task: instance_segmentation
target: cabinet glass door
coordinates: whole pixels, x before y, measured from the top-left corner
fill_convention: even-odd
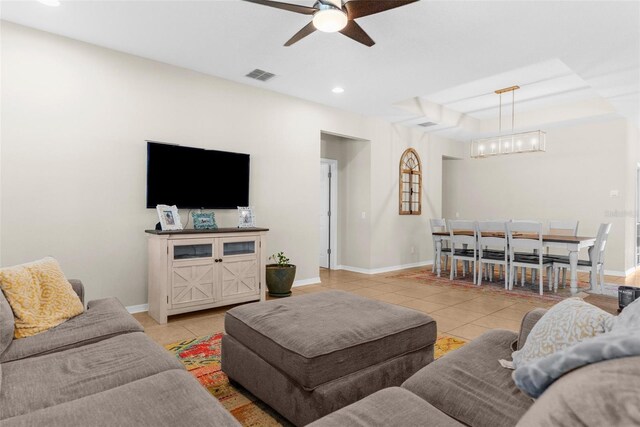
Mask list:
[[[251,255],[255,254],[256,250],[256,244],[255,240],[250,240],[246,241],[239,241],[223,242],[222,255],[224,256]]]
[[[178,261],[199,260],[213,258],[214,254],[214,241],[211,239],[182,239],[180,240],[172,241],[171,246],[172,250],[170,255],[172,261]]]

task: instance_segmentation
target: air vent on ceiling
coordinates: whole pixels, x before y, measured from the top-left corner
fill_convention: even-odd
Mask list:
[[[275,74],[258,69],[256,69],[245,75],[247,76],[246,77],[262,81],[267,81],[276,76],[275,75]]]
[[[425,127],[425,128],[428,127],[437,125],[437,123],[426,121],[428,122],[419,123],[418,126]]]

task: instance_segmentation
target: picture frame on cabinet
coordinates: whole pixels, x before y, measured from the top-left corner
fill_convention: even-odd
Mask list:
[[[238,217],[239,221],[238,228],[256,228],[255,216],[253,207],[242,207],[238,206]]]
[[[216,223],[215,216],[214,212],[204,213],[200,213],[192,212],[192,218],[194,229],[217,229],[218,227]]]
[[[182,230],[183,228],[177,206],[175,205],[170,206],[168,205],[157,205],[156,208],[158,215],[160,224],[163,231],[168,230]]]

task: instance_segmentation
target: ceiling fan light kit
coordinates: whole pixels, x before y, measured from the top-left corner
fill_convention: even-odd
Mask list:
[[[340,0],[317,0],[312,7],[269,0],[245,0],[245,1],[292,12],[312,16],[311,21],[283,45],[290,46],[317,30],[324,32],[338,32],[356,41],[369,47],[373,46],[375,42],[360,26],[355,19],[371,15],[412,3],[419,0],[348,0],[344,2]]]
[[[470,158],[483,158],[500,155],[538,152],[542,152],[546,151],[546,133],[540,130],[518,133],[514,133],[515,119],[515,91],[520,88],[518,85],[496,90],[495,93],[500,96],[499,111],[499,135],[485,138],[471,140],[470,151]],[[512,106],[511,123],[511,133],[502,135],[502,94],[511,92],[512,97],[511,108]]]
[[[331,7],[320,10],[314,14],[312,21],[315,28],[320,31],[329,33],[341,31],[348,23],[348,16],[341,10],[336,8]]]

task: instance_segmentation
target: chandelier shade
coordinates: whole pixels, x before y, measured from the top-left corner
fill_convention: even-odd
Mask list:
[[[539,130],[534,131],[512,134],[491,137],[473,140],[470,149],[472,158],[482,158],[500,155],[521,153],[542,152],[546,151],[546,133]]]
[[[518,86],[512,86],[507,88],[496,90],[495,93],[499,95],[500,99],[499,110],[499,135],[490,137],[472,140],[470,146],[470,154],[471,158],[482,158],[500,155],[521,153],[542,152],[546,151],[546,136],[545,132],[538,130],[519,133],[514,133],[515,123],[515,91],[521,87]],[[502,94],[511,92],[511,133],[503,134],[502,129]]]

